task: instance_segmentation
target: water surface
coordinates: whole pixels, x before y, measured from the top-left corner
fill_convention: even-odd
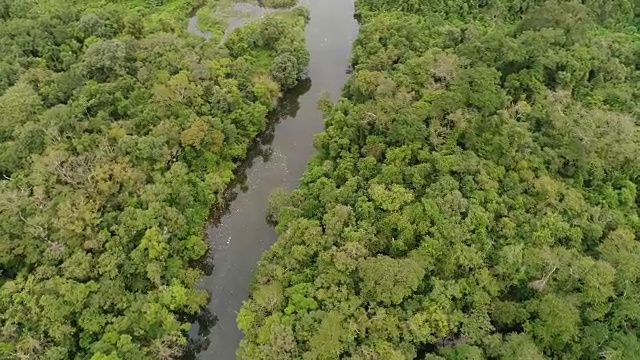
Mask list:
[[[242,303],[248,296],[248,289],[256,263],[277,237],[274,231],[265,220],[268,194],[276,187],[295,188],[313,151],[313,135],[323,130],[322,115],[316,106],[321,93],[327,90],[333,99],[337,98],[346,80],[353,40],[357,36],[358,25],[354,17],[354,0],[306,0],[303,5],[309,7],[311,18],[305,33],[306,43],[311,56],[308,71],[309,81],[303,83],[284,96],[281,117],[264,135],[246,165],[246,180],[233,191],[237,194],[218,223],[212,223],[207,230],[214,267],[211,275],[203,278],[201,286],[210,292],[212,299],[207,309],[216,320],[207,339],[208,347],[198,355],[198,359],[233,360],[242,334],[236,325],[236,315]],[[199,330],[195,325],[194,332]]]
[[[241,27],[250,22],[261,18],[268,14],[275,12],[277,9],[266,8],[255,4],[238,2],[231,4],[230,8],[218,9],[217,12],[214,16],[224,20],[226,24],[223,35],[220,41],[220,45],[224,42],[230,33],[237,28]],[[198,22],[197,9],[194,9],[191,14],[188,21],[187,31],[190,33],[208,40],[213,37],[213,33],[209,31],[203,31],[198,28]]]

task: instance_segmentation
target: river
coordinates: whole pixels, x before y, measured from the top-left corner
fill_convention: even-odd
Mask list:
[[[276,240],[277,235],[265,219],[268,194],[276,187],[295,188],[314,150],[312,143],[313,135],[323,130],[322,115],[317,106],[317,102],[322,92],[327,91],[335,101],[338,97],[348,76],[349,60],[353,42],[358,32],[358,24],[354,17],[354,0],[307,0],[302,3],[309,8],[311,17],[305,33],[306,44],[310,53],[308,72],[309,79],[285,95],[281,107],[281,116],[266,133],[245,166],[244,182],[235,189],[235,198],[229,205],[227,212],[207,229],[214,267],[212,273],[202,280],[201,287],[207,289],[212,297],[208,309],[217,319],[206,340],[209,346],[198,354],[198,359],[213,360],[233,360],[242,334],[236,325],[236,315],[242,303],[248,296],[248,289],[255,266],[261,255]],[[196,323],[194,332],[202,331]]]

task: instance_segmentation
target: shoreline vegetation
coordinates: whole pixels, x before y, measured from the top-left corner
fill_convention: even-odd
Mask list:
[[[633,359],[640,355],[640,267],[638,199],[640,140],[640,9],[634,1],[436,1],[358,0],[356,9],[362,26],[353,50],[353,72],[338,103],[323,102],[326,130],[315,137],[316,152],[296,191],[274,191],[268,207],[280,238],[259,262],[250,296],[238,314],[238,325],[245,334],[238,352],[239,359],[463,360],[500,359]]]
[[[249,0],[244,1],[226,0],[197,2],[189,13],[189,17],[196,17],[196,21],[195,30],[203,34],[207,34],[208,39],[223,45],[227,35],[232,32],[237,28],[275,12],[281,12],[291,10],[298,4],[298,0],[267,0],[263,1]]]
[[[207,302],[207,293],[194,288],[202,273],[194,265],[208,250],[202,231],[212,207],[224,201],[225,190],[254,140],[266,127],[267,113],[273,109],[282,92],[296,85],[309,60],[304,41],[304,28],[309,16],[303,8],[271,15],[234,31],[221,49],[202,45],[203,41],[186,33],[187,13],[198,5],[191,1],[158,1],[94,2],[50,0],[38,1],[9,0],[0,5],[0,35],[3,51],[0,57],[0,201],[0,359],[172,359],[179,356],[187,343],[184,316],[198,312]]]

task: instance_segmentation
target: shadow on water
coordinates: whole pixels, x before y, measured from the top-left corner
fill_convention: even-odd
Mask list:
[[[247,191],[247,170],[251,169],[256,159],[261,158],[265,163],[270,160],[272,153],[271,144],[274,139],[276,125],[285,119],[294,119],[300,107],[299,98],[311,89],[311,81],[310,77],[305,77],[293,88],[285,92],[280,99],[276,108],[269,113],[266,128],[249,148],[246,158],[234,171],[234,181],[229,184],[225,193],[223,206],[213,209],[210,215],[209,225],[218,226],[222,217],[229,213],[229,206],[239,193]],[[192,324],[191,329],[188,333],[188,345],[180,360],[193,360],[197,359],[197,354],[207,349],[210,343],[208,336],[218,320],[217,316],[210,311],[207,305],[197,314],[183,319]],[[210,249],[196,265],[207,276],[211,275],[214,267]],[[210,300],[213,294],[209,293]]]
[[[207,349],[211,342],[208,336],[211,331],[211,328],[216,325],[218,319],[206,306],[195,316],[186,319],[186,321],[192,322],[192,330],[189,332],[188,343],[184,353],[180,359],[183,360],[194,360],[197,358],[197,354]]]
[[[238,165],[234,172],[234,180],[228,186],[224,196],[224,202],[222,207],[212,209],[210,216],[209,224],[213,226],[218,226],[223,216],[229,214],[229,204],[234,201],[240,192],[246,192],[248,189],[246,185],[247,177],[247,170],[252,168],[256,159],[261,158],[265,163],[270,160],[272,153],[271,144],[274,139],[276,125],[286,118],[295,118],[300,107],[299,98],[311,88],[311,78],[305,77],[293,88],[285,92],[279,101],[275,109],[271,111],[268,115],[267,127],[249,148],[245,159],[242,163]]]

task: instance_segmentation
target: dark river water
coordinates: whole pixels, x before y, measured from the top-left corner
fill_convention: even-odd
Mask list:
[[[202,280],[200,287],[208,290],[212,296],[208,308],[211,320],[195,324],[191,334],[193,338],[200,337],[201,351],[197,354],[197,359],[216,360],[233,360],[242,334],[236,325],[236,315],[242,303],[248,296],[248,289],[255,266],[261,255],[275,240],[277,236],[265,219],[268,194],[276,187],[292,188],[296,186],[314,149],[312,143],[313,135],[323,130],[322,115],[317,106],[317,102],[322,92],[327,91],[333,100],[337,99],[348,76],[349,60],[353,41],[357,35],[358,25],[354,17],[354,0],[307,0],[302,3],[310,9],[311,18],[306,30],[306,43],[311,56],[308,71],[308,79],[286,94],[271,126],[262,137],[244,166],[245,171],[240,176],[242,181],[234,190],[234,197],[225,213],[207,228],[207,236],[210,243],[213,268],[212,274]]]

